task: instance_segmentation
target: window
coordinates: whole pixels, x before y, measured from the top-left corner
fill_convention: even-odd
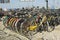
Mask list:
[[[11,1],[9,0],[0,0],[0,3],[9,3]]]
[[[31,2],[36,0],[19,0],[25,2]]]

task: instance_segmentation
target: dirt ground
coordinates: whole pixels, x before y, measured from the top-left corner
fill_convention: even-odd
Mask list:
[[[38,33],[32,36],[31,40],[60,40],[60,25],[56,26],[55,30],[51,32],[45,32],[43,31],[41,34],[39,31]],[[0,22],[0,40],[30,40],[30,39],[27,38],[16,33],[11,31],[11,30],[8,29],[4,29],[5,27],[3,26],[3,22]],[[3,29],[4,29],[4,30]]]

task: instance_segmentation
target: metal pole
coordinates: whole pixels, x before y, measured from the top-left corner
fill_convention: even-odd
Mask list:
[[[46,8],[48,11],[48,0],[46,0]]]

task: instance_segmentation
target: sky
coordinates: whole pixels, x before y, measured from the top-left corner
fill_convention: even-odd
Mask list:
[[[46,3],[45,0],[35,0],[31,2],[23,2],[19,0],[10,0],[10,3],[0,3],[0,8],[9,8],[7,9],[14,8],[20,8],[25,7],[29,7],[36,6],[34,7],[39,6],[40,8],[44,6],[45,7],[46,7]],[[53,8],[52,9],[56,8],[60,8],[60,0],[47,0],[50,2],[48,3],[49,5],[48,4],[49,8]]]

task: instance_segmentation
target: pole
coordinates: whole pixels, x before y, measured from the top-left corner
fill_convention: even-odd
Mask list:
[[[46,0],[46,8],[48,11],[48,0]]]

